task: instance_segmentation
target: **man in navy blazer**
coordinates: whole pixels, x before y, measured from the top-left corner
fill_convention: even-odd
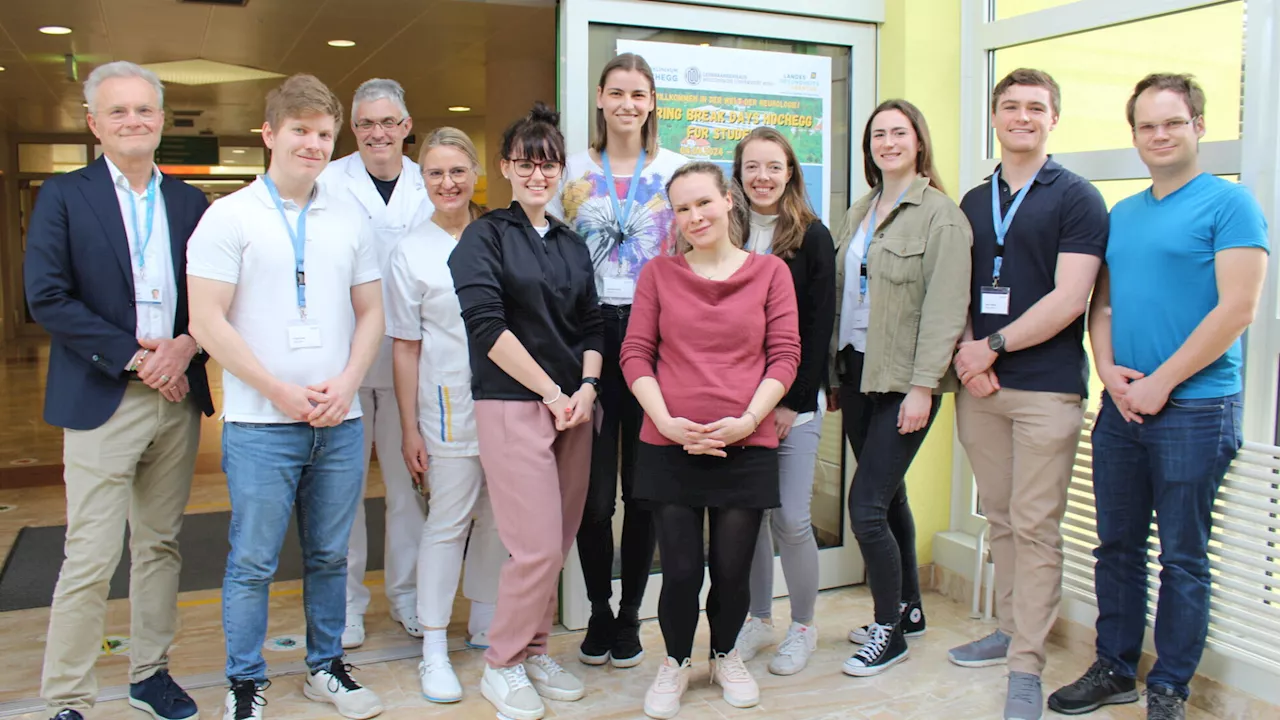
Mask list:
[[[131,525],[131,587],[130,704],[162,720],[182,720],[196,716],[196,704],[169,676],[166,657],[178,623],[176,603],[181,562],[177,540],[192,481],[199,441],[200,415],[213,413],[203,354],[187,331],[186,245],[208,204],[200,190],[159,172],[153,160],[164,122],[162,85],[153,73],[129,62],[114,62],[96,68],[84,85],[88,125],[101,142],[104,155],[85,168],[47,181],[42,187],[29,224],[24,270],[26,294],[33,318],[52,336],[44,416],[51,425],[63,427],[67,520],[65,555],[51,610],[40,693],[58,720],[80,720],[98,696],[93,668],[103,638],[109,581],[120,558],[126,521]]]

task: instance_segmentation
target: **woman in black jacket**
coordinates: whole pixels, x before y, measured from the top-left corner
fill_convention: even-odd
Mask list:
[[[796,380],[775,411],[779,444],[780,508],[768,511],[758,539],[751,572],[751,615],[738,636],[736,648],[744,660],[750,660],[760,650],[775,643],[771,616],[774,546],[776,542],[790,595],[792,622],[768,669],[776,675],[791,675],[803,670],[816,647],[817,631],[813,624],[815,603],[819,586],[817,545],[812,531],[810,507],[825,398],[826,356],[835,316],[835,252],[831,234],[810,208],[800,167],[792,147],[782,134],[770,127],[757,127],[735,149],[733,174],[751,207],[745,249],[763,254],[775,254],[786,262],[792,274],[797,297],[802,354]]]
[[[536,720],[546,713],[542,698],[573,702],[584,697],[584,684],[547,656],[547,641],[556,604],[558,575],[580,525],[587,493],[592,437],[591,419],[602,360],[603,333],[591,260],[583,239],[545,211],[561,178],[565,154],[557,114],[538,102],[532,111],[507,129],[501,143],[501,172],[511,183],[515,200],[508,208],[493,211],[469,224],[448,261],[468,336],[479,450],[500,538],[511,555],[503,567],[480,690],[501,713],[515,720]]]

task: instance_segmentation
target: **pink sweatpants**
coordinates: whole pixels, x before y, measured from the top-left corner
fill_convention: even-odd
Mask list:
[[[552,416],[539,401],[476,400],[474,408],[482,463],[499,536],[511,556],[501,570],[495,615],[489,631],[490,646],[484,656],[490,666],[500,668],[521,664],[529,654],[544,654],[556,607],[559,575],[582,519],[588,485],[592,437],[591,422],[557,433]]]

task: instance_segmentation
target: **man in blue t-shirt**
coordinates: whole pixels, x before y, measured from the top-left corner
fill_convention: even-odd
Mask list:
[[[1081,679],[1051,695],[1049,708],[1069,715],[1086,712],[1105,704],[1137,701],[1135,678],[1142,651],[1147,609],[1147,544],[1153,511],[1157,517],[1162,567],[1155,635],[1158,658],[1147,678],[1149,720],[1183,720],[1189,684],[1203,652],[1209,619],[1210,570],[1207,552],[1215,496],[1228,466],[1241,446],[1242,389],[1240,337],[1254,318],[1266,271],[1268,244],[1265,217],[1247,189],[1199,170],[1198,141],[1205,134],[1204,93],[1190,75],[1152,74],[1138,83],[1126,109],[1135,145],[1152,178],[1152,187],[1117,204],[1112,211],[1106,263],[1093,296],[1089,325],[1096,366],[1106,390],[1092,436],[1094,489],[1100,545],[1096,550],[1095,585],[1098,601],[1097,660]]]

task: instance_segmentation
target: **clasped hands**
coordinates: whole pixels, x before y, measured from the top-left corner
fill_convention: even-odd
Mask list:
[[[583,383],[579,389],[571,396],[560,393],[552,403],[544,403],[554,419],[557,431],[564,431],[591,421],[593,409],[597,395],[595,387],[589,383]]]
[[[149,387],[158,391],[166,400],[176,403],[182,401],[190,391],[190,387],[186,372],[189,365],[197,350],[196,341],[187,334],[171,339],[137,339],[141,349],[137,351],[129,366],[135,369],[139,378]]]
[[[680,445],[689,455],[709,455],[717,457],[728,457],[724,448],[752,434],[756,428],[756,422],[748,415],[737,417],[726,417],[709,424],[699,424],[682,417],[667,418],[656,424],[660,433],[671,441]]]

